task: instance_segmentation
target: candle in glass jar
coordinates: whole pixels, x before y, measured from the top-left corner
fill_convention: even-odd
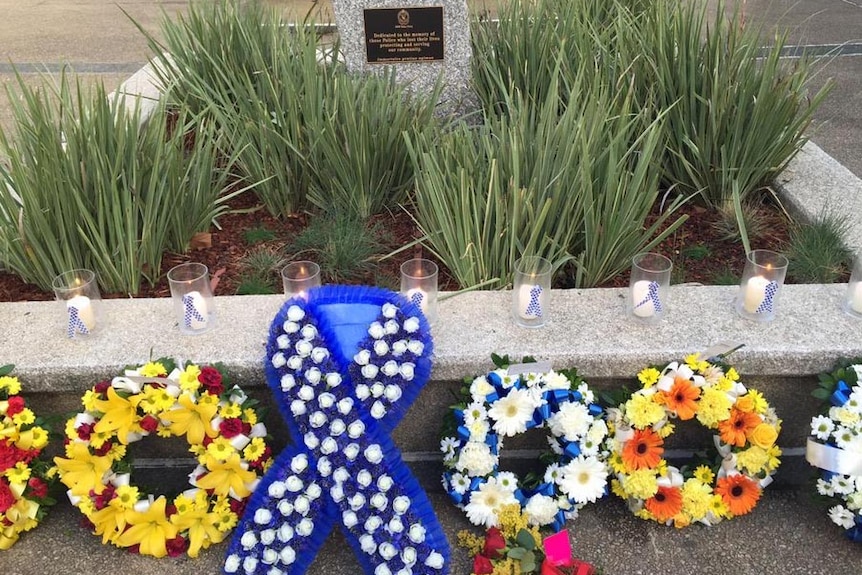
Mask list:
[[[850,306],[853,311],[857,313],[862,314],[862,282],[858,282],[851,290],[850,301]]]
[[[88,333],[94,329],[96,323],[94,310],[90,298],[83,295],[79,295],[71,298],[66,302],[67,308],[69,314],[70,332]],[[82,325],[86,329],[80,329]]]
[[[542,299],[543,289],[541,285],[535,284],[529,281],[520,287],[518,298],[518,309],[520,316],[524,319],[532,319],[542,317],[543,313],[542,306]],[[531,275],[531,280],[535,281],[535,277]]]
[[[650,292],[651,284],[656,283],[650,281],[643,280],[635,282],[632,286],[631,291],[633,310],[634,315],[639,317],[646,318],[654,316],[656,312],[654,301]]]
[[[762,276],[758,275],[750,278],[746,284],[744,290],[743,309],[749,313],[756,313],[758,309],[767,297],[767,291],[770,281]]]

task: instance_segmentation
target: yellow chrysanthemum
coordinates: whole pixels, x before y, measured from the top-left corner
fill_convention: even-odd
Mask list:
[[[694,353],[689,355],[684,358],[685,363],[694,371],[700,372],[705,370],[709,367],[709,363],[705,360],[700,359],[700,353]]]
[[[116,493],[116,501],[118,506],[123,509],[132,509],[140,497],[139,488],[127,485],[124,485],[117,488]]]
[[[20,382],[17,377],[9,376],[2,376],[0,379],[0,390],[5,390],[8,396],[14,395],[18,395],[21,390],[21,386]]]
[[[653,386],[657,382],[660,377],[661,373],[655,368],[650,367],[644,369],[638,373],[638,379],[642,384],[644,389]]]
[[[720,422],[729,418],[732,404],[726,393],[714,388],[705,388],[702,393],[697,414],[697,420],[708,428],[716,428]]]
[[[242,413],[241,407],[235,403],[226,403],[219,411],[219,416],[225,419],[231,419],[240,417]]]
[[[91,389],[85,392],[82,398],[82,404],[85,410],[89,412],[93,412],[97,411],[96,404],[95,402],[101,399],[100,395]]]
[[[98,449],[102,448],[106,441],[109,441],[113,437],[113,433],[110,431],[93,431],[90,435],[89,443],[94,449]]]
[[[720,495],[714,494],[710,500],[710,512],[714,515],[719,518],[730,518],[731,516],[729,508],[726,505]]]
[[[200,387],[199,376],[201,372],[200,368],[196,365],[190,364],[185,369],[179,376],[179,383],[182,390],[196,392]]]
[[[771,472],[776,469],[780,464],[780,457],[783,451],[776,445],[772,445],[767,451],[768,460],[766,465],[767,471]]]
[[[654,470],[646,469],[641,469],[631,473],[623,478],[622,484],[627,496],[642,499],[647,499],[655,495],[658,491],[658,487],[656,475]]]
[[[675,425],[669,423],[662,426],[658,431],[659,436],[662,438],[666,438],[672,434],[675,430]]]
[[[707,485],[696,479],[689,479],[684,484],[682,489],[683,511],[691,520],[697,520],[701,519],[707,515],[710,509],[710,502],[712,494],[711,488]]]
[[[639,429],[644,429],[653,425],[663,419],[666,415],[664,408],[653,401],[653,397],[640,394],[635,394],[625,405],[625,411],[626,415],[633,426]]]
[[[66,437],[72,440],[78,439],[78,433],[76,427],[76,422],[74,418],[71,418],[66,421],[64,432]]]
[[[5,471],[5,474],[10,483],[21,485],[25,484],[29,479],[31,475],[31,471],[28,465],[23,462],[18,462],[15,466],[10,468]]]
[[[624,490],[620,481],[614,478],[611,482],[611,492],[622,499],[627,499],[628,495],[625,490]]]
[[[243,457],[252,462],[256,461],[264,454],[266,446],[264,440],[258,437],[252,440],[245,448],[243,451]]]
[[[759,414],[765,414],[769,407],[768,403],[760,392],[756,390],[752,389],[748,389],[747,395],[754,400],[754,411]]]
[[[734,382],[739,381],[740,377],[738,373],[735,369],[734,367],[730,367],[727,371],[725,375],[727,378]]]
[[[257,424],[258,420],[257,414],[255,410],[251,408],[248,408],[243,411],[243,417],[244,421],[253,426],[253,425]]]
[[[142,377],[157,377],[162,376],[167,374],[167,370],[163,364],[159,362],[148,362],[139,369],[138,372]]]
[[[153,386],[146,386],[142,393],[144,396],[139,405],[142,411],[148,414],[155,415],[170,408],[174,403],[174,398],[169,394],[165,388]]]
[[[208,455],[219,461],[226,461],[232,454],[236,453],[236,450],[231,443],[230,440],[224,437],[217,437],[208,445],[206,450]]]
[[[714,478],[714,473],[708,466],[704,465],[700,465],[694,470],[693,474],[694,478],[703,483],[710,486]]]
[[[14,424],[20,427],[22,426],[31,424],[35,422],[35,414],[28,408],[24,408],[19,412],[12,417],[12,420]]]
[[[646,520],[653,520],[654,516],[645,508],[641,508],[641,509],[634,513],[635,517]]]
[[[734,381],[725,376],[721,377],[718,381],[713,387],[716,390],[724,392],[728,392],[734,388]]]
[[[194,509],[194,500],[190,498],[183,494],[181,494],[175,498],[173,502],[175,508],[178,515],[182,515],[191,511]]]
[[[749,475],[756,476],[762,471],[767,464],[769,459],[767,451],[760,447],[756,446],[752,446],[744,451],[737,452],[737,466],[740,470],[747,471]]]

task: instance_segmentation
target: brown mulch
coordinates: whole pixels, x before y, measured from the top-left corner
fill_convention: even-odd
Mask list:
[[[154,285],[145,284],[140,292],[132,297],[170,297],[166,276],[167,271],[179,263],[194,261],[206,264],[215,282],[215,295],[233,295],[247,273],[242,261],[251,250],[263,247],[283,253],[286,259],[314,259],[313,254],[296,258],[288,251],[294,237],[308,225],[310,217],[303,213],[280,220],[273,217],[262,207],[256,204],[253,194],[244,194],[234,201],[231,207],[242,212],[227,214],[218,219],[219,227],[211,227],[210,246],[195,248],[184,254],[167,253],[163,259],[160,280]],[[664,241],[656,250],[673,260],[675,268],[673,283],[689,282],[712,283],[721,275],[740,277],[745,260],[744,251],[739,241],[722,238],[715,226],[719,216],[716,212],[690,204],[679,211],[690,216],[683,226]],[[385,255],[415,240],[419,235],[411,216],[401,209],[394,209],[389,213],[376,216],[369,225],[376,224],[386,232],[379,253]],[[400,264],[411,257],[437,258],[417,246],[379,262],[369,271],[352,279],[349,283],[386,286],[397,289]],[[765,212],[767,234],[752,241],[752,247],[781,251],[788,241],[788,223],[783,212],[776,206],[766,205]],[[53,294],[25,283],[12,273],[0,271],[0,301],[33,301],[53,299]],[[262,243],[248,244],[245,231],[261,226],[275,233],[275,239]],[[440,268],[440,290],[459,289],[445,267],[438,261]],[[624,272],[604,287],[628,285],[628,274]],[[103,298],[130,297],[124,293],[106,293]],[[558,287],[567,287],[563,276]]]

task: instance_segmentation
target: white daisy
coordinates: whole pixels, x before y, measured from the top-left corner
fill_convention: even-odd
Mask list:
[[[855,524],[855,516],[852,512],[840,505],[838,505],[829,509],[829,516],[832,521],[838,525],[846,529],[851,529]]]
[[[560,467],[558,463],[552,463],[546,468],[544,476],[543,481],[547,483],[556,483],[561,475]]]
[[[826,481],[821,478],[817,480],[817,489],[819,494],[830,497],[834,496],[834,488],[830,482]]]
[[[581,395],[583,400],[585,404],[590,404],[594,403],[595,399],[594,393],[589,388],[584,382],[578,386],[577,390]]]
[[[477,419],[467,426],[470,433],[470,440],[473,441],[484,442],[490,429],[490,425],[486,419]]]
[[[862,510],[862,491],[858,491],[848,496],[845,500],[849,509],[854,510],[858,513]]]
[[[536,407],[535,403],[526,390],[520,389],[511,389],[506,396],[496,401],[488,411],[488,415],[494,420],[493,429],[498,433],[504,436],[509,437],[525,432],[527,423],[531,420]]]
[[[556,499],[542,494],[536,494],[529,499],[524,509],[527,516],[529,525],[540,526],[547,525],[553,522],[556,515],[559,510]]]
[[[469,425],[476,420],[484,420],[487,416],[487,412],[483,402],[475,401],[466,407],[463,412],[465,425]]]
[[[459,494],[464,494],[469,489],[470,483],[470,478],[467,476],[460,473],[454,473],[451,478],[451,486],[454,491]]]
[[[497,474],[496,479],[500,486],[513,492],[514,493],[518,486],[518,478],[514,473],[510,472],[501,472]]]
[[[447,437],[441,440],[440,450],[444,455],[444,462],[451,461],[454,457],[455,453],[455,449],[460,445],[460,441],[456,438],[452,437]]]
[[[473,380],[470,387],[470,393],[474,401],[479,402],[484,402],[487,395],[494,391],[494,387],[487,380],[485,376],[480,376]]]
[[[844,426],[838,426],[833,433],[833,436],[838,447],[845,449],[852,442],[854,438],[854,434],[851,429]]]
[[[830,418],[823,415],[818,415],[811,420],[811,433],[820,440],[828,440],[830,435],[834,429],[834,424]]]
[[[558,482],[562,492],[578,503],[593,502],[604,495],[608,473],[605,465],[595,458],[582,456],[573,460],[561,468],[561,476]]]
[[[855,487],[853,480],[845,476],[840,475],[836,475],[831,478],[831,484],[834,492],[841,495],[847,495],[853,492]]]
[[[503,505],[513,504],[517,503],[513,493],[499,485],[493,476],[482,484],[471,494],[470,501],[465,507],[465,511],[469,520],[474,524],[490,527],[498,523],[498,512]]]
[[[553,453],[559,456],[563,454],[563,449],[560,445],[557,439],[553,436],[546,436],[547,441],[550,448]]]
[[[560,405],[559,409],[549,420],[550,429],[557,437],[562,436],[568,441],[576,441],[588,432],[593,419],[586,406],[580,403],[572,402],[567,402]]]

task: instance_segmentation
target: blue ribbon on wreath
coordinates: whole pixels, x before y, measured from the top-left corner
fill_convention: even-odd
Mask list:
[[[858,543],[862,543],[862,515],[857,514],[855,518],[855,524],[852,528],[845,530],[846,537],[853,541]]]
[[[310,290],[307,301],[296,298],[287,301],[273,321],[267,345],[266,376],[294,443],[281,453],[254,492],[226,553],[225,572],[250,575],[303,574],[338,521],[365,574],[402,571],[422,575],[442,575],[448,572],[449,550],[446,538],[427,497],[403,460],[390,435],[430,376],[432,344],[428,323],[415,305],[396,293],[378,289],[349,286],[327,286]],[[356,388],[384,372],[386,361],[408,363],[414,367],[380,377],[389,384],[400,388],[387,395],[358,393]],[[408,340],[422,344],[394,355],[392,343]],[[385,340],[389,353],[380,353],[374,345]]]
[[[846,404],[852,391],[845,381],[839,380],[836,385],[836,388],[829,399],[834,407],[840,407]]]

